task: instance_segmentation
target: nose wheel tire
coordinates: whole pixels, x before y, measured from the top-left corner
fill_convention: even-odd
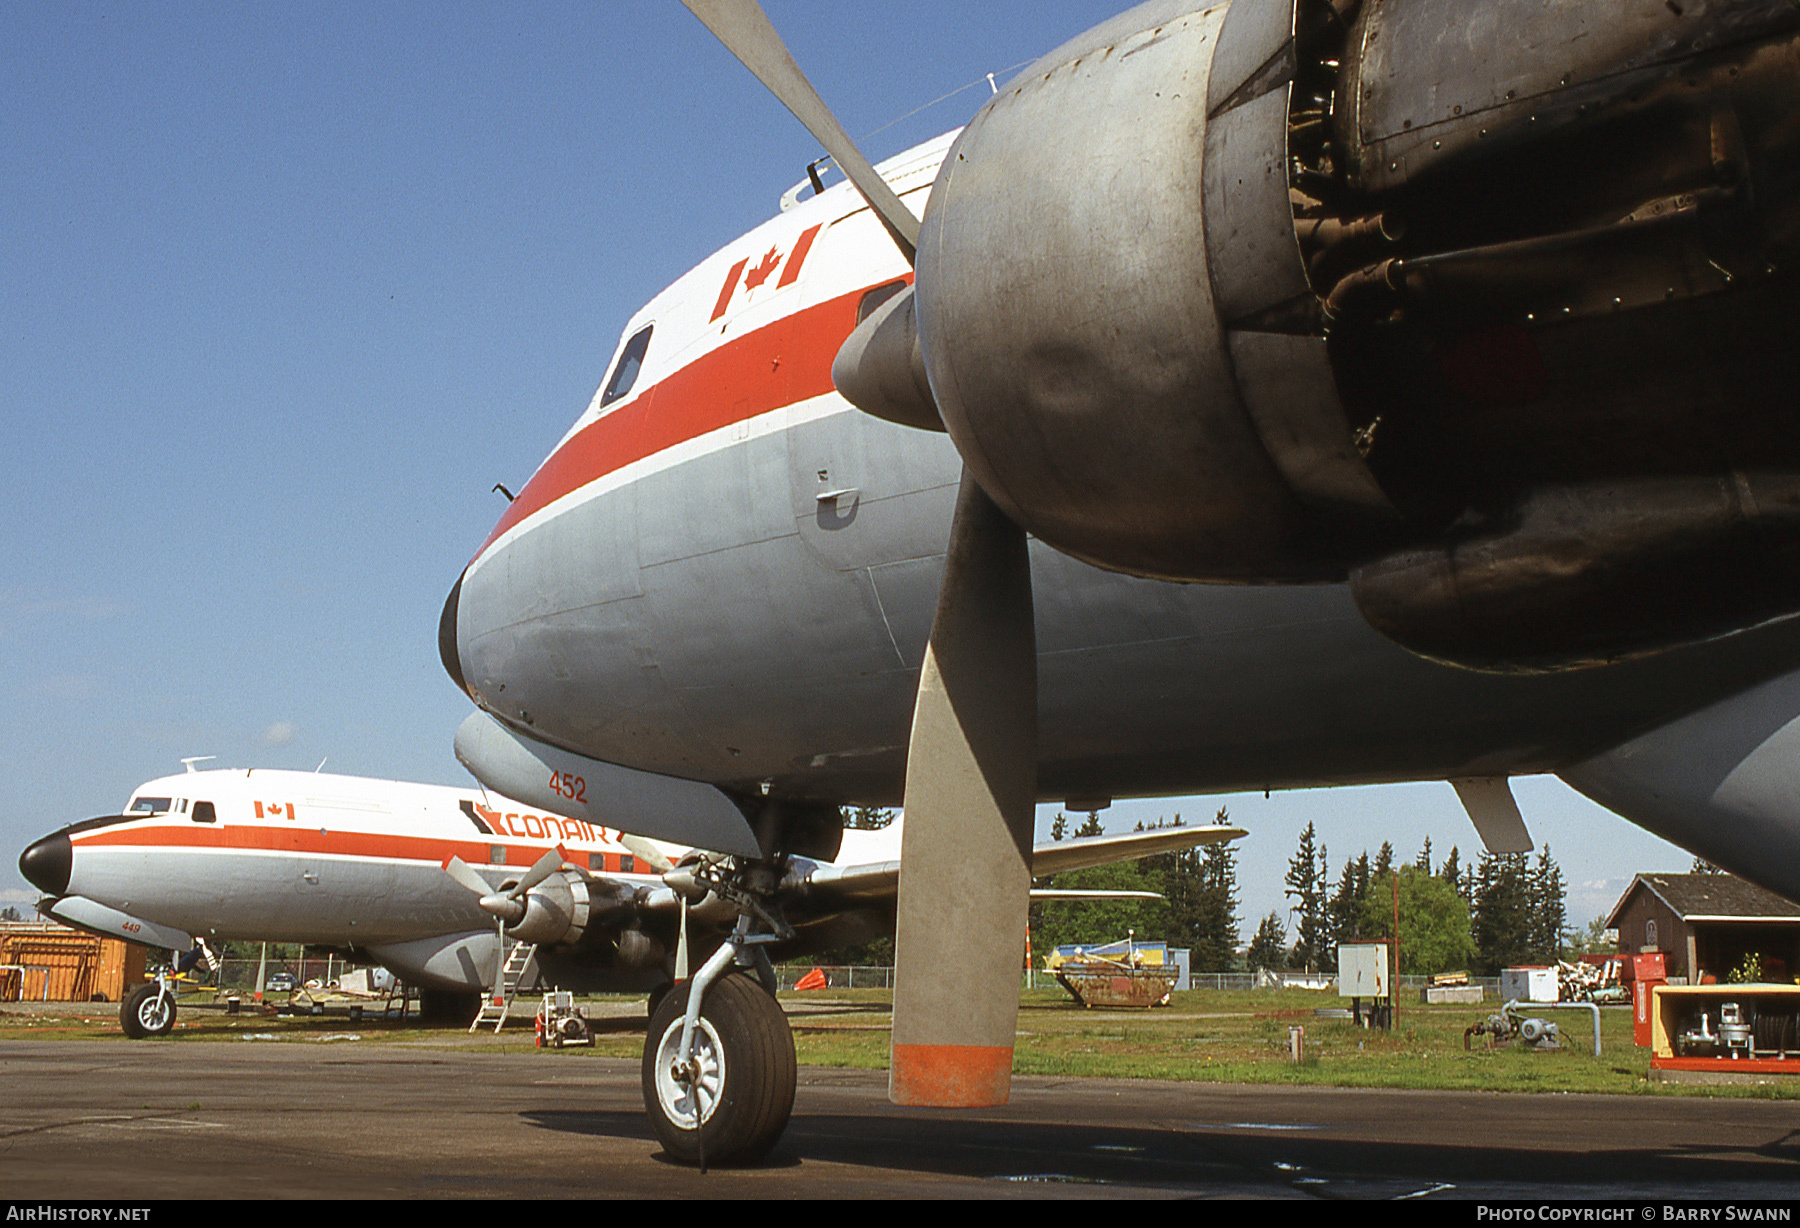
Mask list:
[[[152,983],[140,987],[128,995],[121,1007],[120,1015],[121,1025],[126,1036],[133,1040],[166,1035],[175,1027],[176,1006],[172,995],[163,995],[159,985]]]
[[[734,974],[723,976],[708,989],[695,1034],[693,1067],[686,1072],[675,1069],[690,984],[684,981],[672,987],[657,1007],[647,1031],[642,1070],[643,1095],[653,1129],[668,1155],[682,1163],[715,1165],[746,1164],[761,1158],[776,1144],[791,1114],[796,1083],[796,1059],[791,1030],[777,1002],[750,978]]]

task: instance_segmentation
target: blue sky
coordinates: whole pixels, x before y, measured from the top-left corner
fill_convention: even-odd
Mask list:
[[[10,487],[0,519],[1,904],[32,898],[13,864],[25,843],[67,821],[118,810],[134,785],[207,753],[221,765],[312,769],[462,784],[449,739],[468,706],[438,665],[434,629],[444,595],[503,507],[494,482],[519,486],[588,401],[628,315],[678,274],[769,215],[818,151],[812,141],[674,0],[626,4],[18,5],[8,12],[0,49],[0,438]],[[813,81],[876,160],[964,121],[988,92],[983,78],[1031,59],[1115,11],[1109,3],[826,5],[767,3]],[[1242,851],[1246,925],[1281,902],[1279,882],[1299,828],[1315,820],[1336,861],[1389,837],[1409,859],[1427,833],[1440,851],[1475,840],[1447,785],[1226,799],[1254,832]],[[1571,918],[1603,910],[1636,869],[1686,867],[1687,857],[1550,782],[1520,783],[1528,820],[1578,885]],[[1122,804],[1106,816],[1114,828],[1160,814],[1211,815],[1217,800]]]

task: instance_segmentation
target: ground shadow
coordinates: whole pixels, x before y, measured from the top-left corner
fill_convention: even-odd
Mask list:
[[[973,1179],[1194,1188],[1281,1189],[1323,1197],[1393,1197],[1474,1185],[1569,1187],[1692,1197],[1725,1190],[1765,1197],[1788,1197],[1800,1188],[1800,1130],[1764,1145],[1735,1147],[1706,1142],[1652,1148],[1542,1149],[1482,1145],[1478,1138],[1427,1145],[1253,1133],[1195,1125],[1116,1127],[971,1119],[897,1109],[857,1115],[796,1115],[779,1145],[757,1168],[787,1168],[815,1162]],[[631,1112],[533,1112],[523,1116],[541,1129],[624,1139],[654,1139],[642,1114]],[[1446,1123],[1446,1132],[1479,1135],[1480,1122],[1464,1119]]]

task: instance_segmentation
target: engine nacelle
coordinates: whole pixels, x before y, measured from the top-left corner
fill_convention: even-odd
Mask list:
[[[594,879],[566,869],[547,878],[527,893],[523,917],[505,930],[511,938],[543,945],[573,946],[587,938],[610,933],[635,920],[638,889],[602,879]]]
[[[1344,539],[1392,519],[1392,510],[1357,453],[1335,390],[1324,337],[1310,328],[1304,302],[1297,322],[1269,315],[1309,292],[1295,228],[1285,159],[1288,83],[1221,111],[1265,60],[1264,35],[1291,44],[1284,5],[1240,3],[1173,15],[1167,3],[1134,10],[1048,55],[981,110],[946,157],[923,220],[915,300],[924,364],[944,423],[983,487],[1019,523],[1059,549],[1106,567],[1165,578],[1249,581],[1325,579],[1343,573]]]
[[[1785,490],[1800,471],[1800,352],[1786,337],[1800,298],[1800,10],[1786,0],[1676,6],[1659,0],[1380,0],[1245,0],[1207,9],[1165,0],[1130,11],[1050,54],[988,102],[946,156],[923,221],[914,294],[917,352],[900,313],[847,349],[893,370],[856,372],[901,421],[923,417],[907,382],[921,362],[940,418],[981,485],[1019,524],[1060,550],[1111,569],[1184,581],[1287,582],[1358,575],[1357,594],[1372,622],[1404,645],[1479,667],[1560,669],[1745,627],[1800,607],[1800,523],[1731,491]],[[1692,562],[1697,547],[1779,570],[1737,598]],[[1541,510],[1550,504],[1593,511],[1591,525],[1567,518],[1547,555]],[[1632,616],[1644,592],[1660,593],[1671,617]],[[1503,604],[1473,610],[1470,593],[1505,591]],[[1607,579],[1623,539],[1627,577]],[[1620,515],[1617,491],[1641,502]]]

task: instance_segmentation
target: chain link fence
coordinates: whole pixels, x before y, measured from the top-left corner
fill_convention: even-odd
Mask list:
[[[287,972],[298,988],[315,979],[327,986],[354,968],[372,966],[333,957],[294,959],[268,959],[265,977],[273,977],[278,972]],[[222,990],[235,990],[248,993],[255,991],[259,961],[255,959],[224,959],[221,963],[216,979],[205,973],[205,965],[200,963],[195,970],[206,984],[215,984]]]
[[[1188,988],[1199,990],[1247,991],[1261,988],[1335,990],[1337,983],[1336,973],[1291,971],[1191,973]],[[816,969],[825,977],[825,989],[892,989],[894,968],[887,966],[836,966],[796,964],[776,968],[780,988],[789,991]],[[1430,984],[1431,977],[1419,975],[1402,975],[1399,987],[1402,994],[1413,997]],[[1024,984],[1030,988],[1056,986],[1053,974],[1034,969],[1024,973]],[[1498,995],[1499,977],[1469,977],[1468,984],[1481,987],[1490,998]]]

